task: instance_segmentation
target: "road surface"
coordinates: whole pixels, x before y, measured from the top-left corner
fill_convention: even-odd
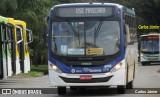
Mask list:
[[[118,94],[117,95],[116,90],[100,89],[96,90],[96,89],[85,91],[75,92],[71,92],[68,88],[67,90],[67,94],[65,95],[75,97],[75,96],[79,97],[79,96],[83,97],[84,96],[88,96],[92,97],[92,96],[96,97],[103,96],[108,96],[129,97],[127,96],[134,97],[160,97],[160,93],[158,94],[143,94],[137,93],[139,94],[132,93],[137,89],[142,88],[160,88],[160,73],[158,73],[158,69],[160,69],[160,65],[145,66],[141,66],[141,64],[139,64],[138,71],[137,75],[134,82],[134,88],[136,89],[127,90],[126,89],[126,94]],[[47,74],[46,76],[34,78],[8,78],[4,80],[0,80],[0,88],[51,88],[49,85],[49,80]],[[17,97],[52,97],[58,97],[58,95],[54,92],[53,94],[49,94],[35,95],[15,95]],[[3,95],[3,97],[13,97],[13,96],[13,95],[8,95]],[[53,91],[56,91],[56,89],[53,89]],[[2,97],[2,95],[0,95],[0,97]],[[138,89],[137,91],[139,91]]]

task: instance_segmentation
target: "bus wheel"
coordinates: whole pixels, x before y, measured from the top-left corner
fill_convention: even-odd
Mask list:
[[[120,94],[124,94],[125,92],[125,86],[121,85],[122,86],[117,86],[117,93]]]
[[[57,90],[58,90],[58,94],[61,95],[65,95],[66,93],[66,87],[58,87]]]
[[[133,81],[132,81],[128,83],[127,82],[126,88],[129,89],[133,89]]]
[[[146,65],[148,63],[144,62],[141,62],[142,66]]]
[[[70,90],[73,91],[77,91],[79,89],[75,87],[70,87]]]
[[[85,91],[87,89],[84,87],[79,87],[79,91]]]

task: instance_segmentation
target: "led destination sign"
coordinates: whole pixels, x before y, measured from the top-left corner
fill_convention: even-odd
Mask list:
[[[151,39],[160,39],[160,36],[158,35],[156,36],[149,36],[141,37],[141,39],[145,40],[149,39],[153,40]]]
[[[57,11],[57,15],[60,17],[104,17],[113,15],[113,9],[115,8],[111,7],[66,7],[62,8],[58,8]]]

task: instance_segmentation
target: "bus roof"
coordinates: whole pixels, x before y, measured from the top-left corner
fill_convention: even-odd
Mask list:
[[[25,27],[26,29],[26,22],[25,22],[21,20],[14,20],[15,24],[18,25],[22,25],[24,29]]]
[[[7,18],[6,18],[2,16],[0,16],[0,22],[2,22],[6,24],[7,24],[8,21]]]
[[[73,6],[71,7],[80,6],[103,6],[101,5],[106,6],[117,6],[118,8],[122,8],[123,6],[119,4],[113,3],[70,3],[66,4],[61,4],[55,5],[55,6],[51,8],[51,10],[55,7],[66,7]]]
[[[8,18],[8,23],[9,23],[15,26],[14,18]]]
[[[135,11],[124,6],[116,3],[70,3],[66,4],[59,4],[52,7],[51,10],[52,10],[56,7],[73,7],[84,6],[82,7],[89,6],[93,7],[96,6],[116,6],[118,8],[123,10],[124,12],[135,15]]]

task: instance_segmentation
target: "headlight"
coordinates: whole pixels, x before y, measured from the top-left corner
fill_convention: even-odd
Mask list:
[[[122,62],[119,63],[110,70],[110,72],[114,72],[118,70],[122,67]]]
[[[51,67],[53,71],[55,71],[59,73],[63,73],[62,72],[56,65],[52,64],[50,64],[50,68]]]
[[[140,54],[142,58],[143,56],[142,52],[141,54]]]

